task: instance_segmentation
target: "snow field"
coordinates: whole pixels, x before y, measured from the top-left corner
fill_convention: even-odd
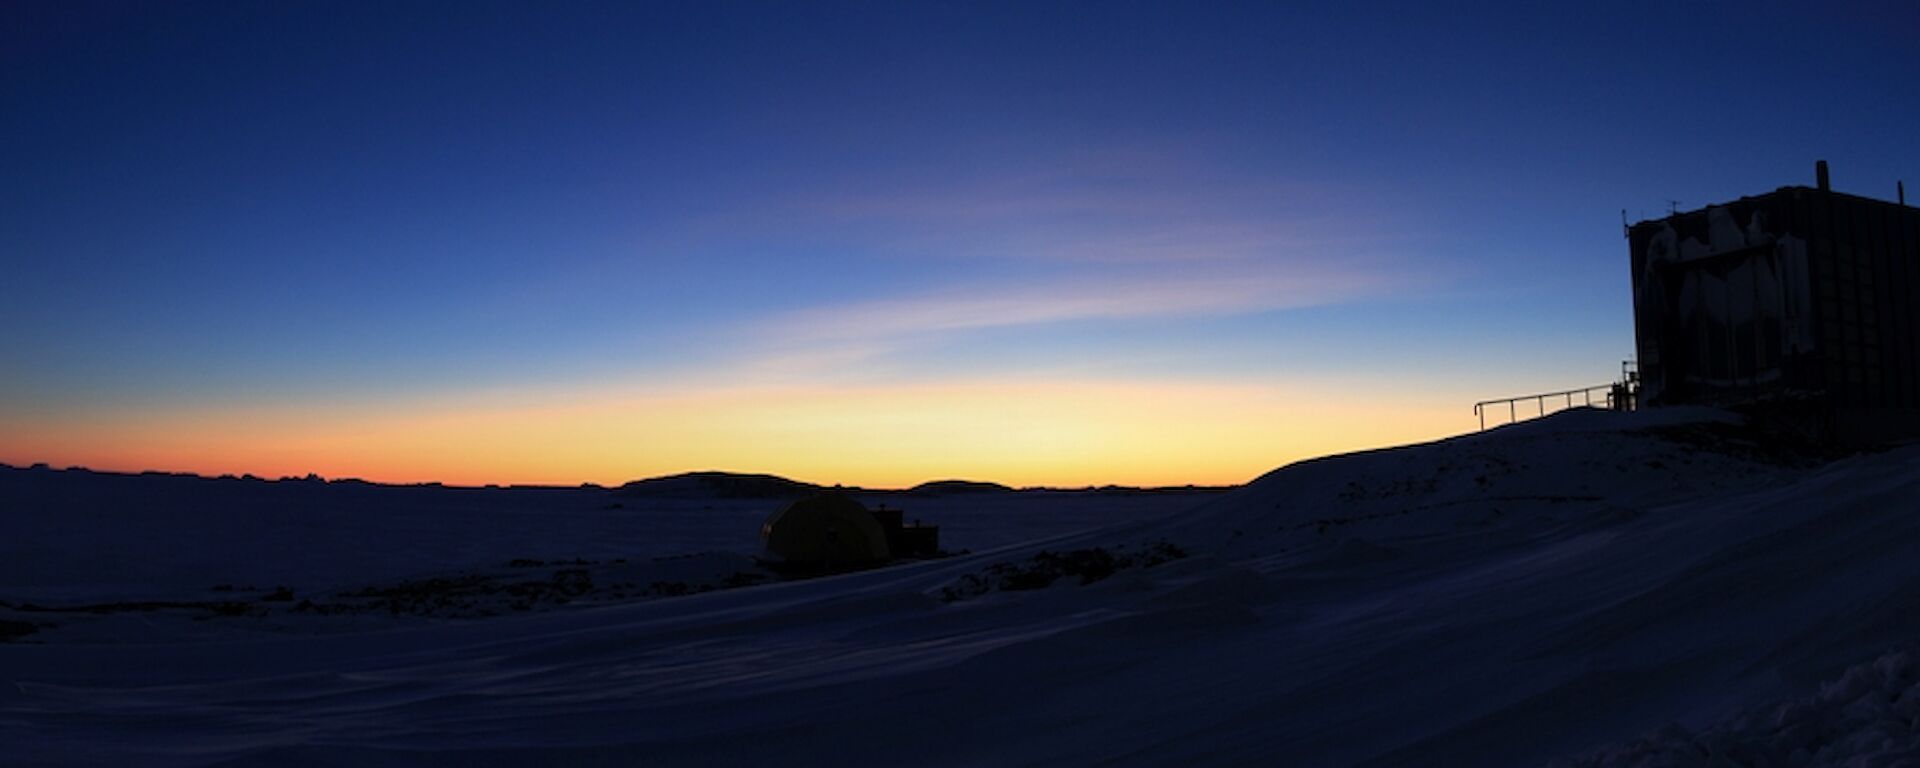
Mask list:
[[[1703,744],[1748,744],[1827,765],[1887,764],[1912,750],[1905,660],[1846,671],[1920,637],[1920,446],[1828,462],[1761,443],[1725,415],[1697,410],[1632,414],[1574,411],[1448,441],[1302,462],[1190,508],[1116,510],[1110,527],[1041,524],[1050,503],[1074,520],[1097,518],[1111,499],[1055,497],[1001,517],[1006,545],[952,558],[839,576],[663,599],[619,600],[481,619],[396,619],[320,634],[307,623],[262,630],[236,618],[142,631],[138,614],[103,618],[119,636],[0,647],[0,744],[28,764],[274,765],[791,764],[1033,765],[1037,764],[1538,765],[1574,754],[1575,765],[1660,765]],[[1165,543],[1185,557],[949,601],[942,596],[971,577],[1061,560],[1063,553],[1142,551]],[[537,556],[565,555],[570,541],[605,542],[627,519],[577,507],[571,524],[599,530],[549,535]],[[491,534],[446,525],[442,567],[473,562],[456,553]],[[51,573],[8,574],[0,589],[83,590]],[[1733,714],[1770,701],[1808,701],[1814,702],[1771,724]],[[301,584],[341,580],[334,557],[314,556]],[[431,533],[434,513],[421,510],[412,526]],[[218,560],[179,584],[200,584]],[[1654,731],[1650,747],[1621,739]],[[96,526],[121,506],[100,504]]]

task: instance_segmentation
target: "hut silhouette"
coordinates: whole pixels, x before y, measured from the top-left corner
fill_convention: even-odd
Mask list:
[[[1812,435],[1844,442],[1876,442],[1920,436],[1920,210],[1907,206],[1902,185],[1894,202],[1832,191],[1825,161],[1816,164],[1816,187],[1793,186],[1629,226],[1641,395],[1648,405],[1705,404],[1762,412]]]

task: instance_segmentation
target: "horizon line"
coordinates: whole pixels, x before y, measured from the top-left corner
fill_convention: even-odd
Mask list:
[[[164,477],[221,481],[288,483],[355,484],[397,488],[422,487],[481,490],[496,489],[542,489],[557,490],[594,489],[615,490],[645,482],[708,475],[742,478],[766,478],[831,491],[860,492],[912,492],[925,486],[943,483],[960,483],[997,486],[1011,492],[1038,491],[1203,491],[1207,490],[1224,491],[1245,487],[1248,483],[1197,483],[1140,485],[1117,483],[1064,485],[1011,485],[997,481],[950,477],[934,478],[905,487],[881,487],[807,481],[769,472],[751,472],[713,469],[693,470],[637,478],[617,484],[582,481],[578,483],[554,482],[468,483],[433,480],[403,481],[370,479],[356,476],[327,477],[313,471],[303,475],[287,474],[271,477],[254,474],[225,472],[214,474],[187,470],[147,469],[108,469],[81,465],[55,466],[46,461],[24,465],[0,460],[0,469],[27,472],[78,472],[97,475]]]

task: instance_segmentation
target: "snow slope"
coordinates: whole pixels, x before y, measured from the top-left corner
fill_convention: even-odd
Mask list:
[[[1666,766],[1765,765],[1856,767],[1913,765],[1920,748],[1920,672],[1911,647],[1888,653],[1870,663],[1858,665],[1811,696],[1752,709],[1719,721],[1697,733],[1672,723],[1638,740],[1599,749],[1575,759],[1555,761],[1554,768],[1599,768],[1652,765]]]
[[[471,619],[399,619],[322,632],[323,618],[277,624],[280,615],[205,619],[187,629],[132,612],[102,617],[85,636],[54,628],[1,647],[0,754],[22,764],[282,765],[875,764],[986,765],[1054,764],[1537,765],[1564,756],[1605,765],[1670,764],[1630,740],[1643,733],[1753,734],[1727,719],[1765,702],[1804,700],[1850,669],[1920,638],[1920,447],[1828,462],[1755,442],[1725,415],[1697,410],[1622,414],[1577,410],[1448,441],[1297,463],[1199,508],[1044,539],[970,555],[824,579]],[[1187,555],[1148,566],[1144,558],[1090,583],[1071,574],[1037,590],[954,590],[1104,553],[1142,553],[1157,547]],[[61,562],[8,560],[0,590],[84,591]],[[58,499],[28,516],[45,528],[64,504]],[[435,535],[425,512],[419,536]]]

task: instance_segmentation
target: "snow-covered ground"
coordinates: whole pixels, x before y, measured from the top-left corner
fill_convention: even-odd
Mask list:
[[[1920,619],[1920,445],[1830,461],[1759,442],[1725,414],[1685,409],[1622,415],[1581,409],[1445,442],[1299,462],[1229,494],[1030,493],[878,498],[943,527],[943,544],[970,554],[803,582],[750,579],[756,524],[778,501],[621,498],[596,489],[439,489],[0,471],[0,627],[34,625],[0,651],[0,763],[36,765],[1019,764],[1504,765],[1891,765],[1915,758],[1914,648]]]

